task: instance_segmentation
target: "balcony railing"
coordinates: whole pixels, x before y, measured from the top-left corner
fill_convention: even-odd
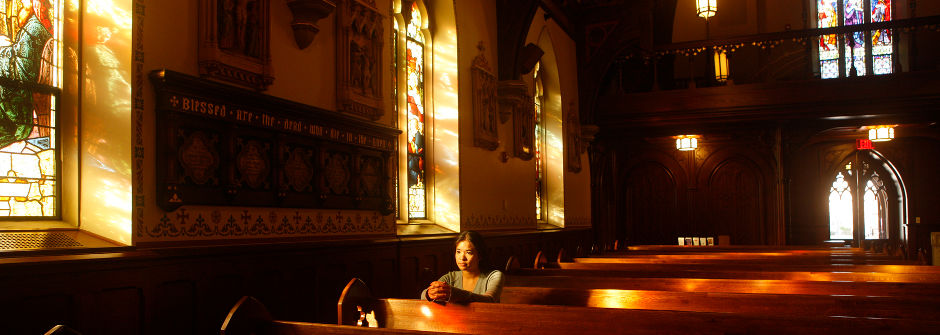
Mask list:
[[[862,63],[848,61],[852,56],[847,50],[846,41],[850,41],[854,33],[862,33],[862,40],[867,41],[864,49],[855,49],[867,55],[872,55],[872,35],[877,31],[889,30],[891,37],[891,56],[889,66],[881,65],[882,70],[892,73],[937,70],[940,57],[940,15],[828,28],[787,31],[718,39],[694,41],[655,46],[651,49],[624,56],[610,71],[617,72],[609,82],[623,93],[770,82],[823,79],[819,58],[820,37],[834,35],[837,41],[838,65],[837,70],[830,69],[827,75],[842,77],[873,75],[874,63],[870,56]],[[715,57],[716,51],[725,53],[728,60],[727,78],[716,78]]]

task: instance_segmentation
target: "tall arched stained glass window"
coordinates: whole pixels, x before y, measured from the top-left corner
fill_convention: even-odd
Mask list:
[[[893,72],[892,57],[894,50],[892,29],[883,29],[879,30],[851,32],[842,36],[834,34],[819,36],[818,53],[820,65],[820,76],[824,79],[839,77],[841,72],[844,76],[873,74],[888,74]],[[817,28],[826,28],[857,25],[867,23],[892,21],[892,0],[816,0],[817,18]]]
[[[391,57],[392,62],[391,66],[392,72],[391,79],[392,95],[394,103],[392,108],[394,115],[399,116],[399,105],[397,101],[398,93],[398,83],[399,57],[398,53],[399,41],[398,43],[400,26],[397,19],[393,18],[392,23],[393,25],[391,43],[392,48]],[[395,217],[397,218],[401,217],[401,206],[399,201],[395,201]],[[399,193],[400,183],[399,178],[394,178],[394,188],[396,199]],[[397,158],[400,151],[400,146],[396,146],[396,156]],[[396,160],[394,165],[396,170],[400,163]]]
[[[536,63],[533,73],[535,86],[534,95],[535,125],[535,134],[534,138],[535,146],[534,158],[536,169],[535,191],[536,207],[536,220],[545,220],[545,194],[545,166],[544,162],[545,150],[545,142],[546,138],[544,117],[542,111],[542,105],[544,101],[544,88],[540,74],[540,63]]]
[[[62,76],[62,0],[22,1],[0,0],[0,36],[0,131],[0,216],[14,218],[53,218],[58,216],[58,191],[57,178],[59,174],[56,127],[56,113],[61,90]]]
[[[873,173],[871,179],[867,181],[864,196],[863,194],[864,212],[865,239],[887,239],[886,218],[885,212],[886,206],[886,196],[883,183],[877,173]]]
[[[853,239],[853,200],[849,185],[845,180],[843,174],[839,172],[830,189],[829,198],[829,213],[830,239]]]
[[[406,40],[405,51],[406,74],[407,138],[408,144],[407,163],[408,185],[408,211],[410,219],[421,219],[427,217],[426,182],[426,147],[425,136],[426,126],[425,103],[425,49],[426,43],[423,28],[426,26],[417,2],[413,2],[410,12],[411,18],[405,29]]]

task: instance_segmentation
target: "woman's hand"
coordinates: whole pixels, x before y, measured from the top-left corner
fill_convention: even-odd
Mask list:
[[[446,283],[439,281],[435,281],[430,283],[427,292],[428,297],[433,301],[447,301],[450,299],[451,291],[451,287]]]

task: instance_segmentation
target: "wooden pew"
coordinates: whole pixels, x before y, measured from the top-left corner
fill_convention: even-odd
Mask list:
[[[753,279],[802,280],[813,281],[861,281],[927,283],[940,283],[940,273],[899,273],[877,272],[851,272],[833,268],[818,269],[806,268],[788,268],[776,266],[749,265],[745,266],[725,265],[714,265],[710,266],[696,265],[661,264],[611,264],[589,263],[573,263],[563,262],[556,265],[560,270],[581,270],[573,272],[564,271],[560,272],[530,273],[544,275],[556,274],[561,275],[569,275],[573,274],[624,277],[698,278]],[[525,272],[526,268],[519,271]],[[544,270],[556,270],[547,268]]]
[[[940,322],[924,320],[907,320],[840,317],[799,317],[772,315],[605,308],[554,306],[518,304],[471,303],[466,305],[399,299],[376,299],[363,293],[369,292],[367,288],[351,288],[365,285],[354,278],[348,285],[338,304],[340,314],[339,319],[349,326],[359,313],[353,306],[358,307],[367,312],[373,312],[380,327],[386,328],[488,334],[539,335],[566,334],[829,334],[889,333],[930,334],[940,327]]]
[[[765,264],[810,265],[917,265],[918,263],[914,261],[903,260],[893,256],[877,255],[800,255],[777,253],[727,253],[723,254],[712,254],[646,255],[617,255],[574,258],[574,262],[597,263],[652,264]]]
[[[504,274],[504,287],[538,287],[584,289],[608,289],[727,293],[763,293],[786,294],[879,296],[895,297],[912,296],[940,297],[940,285],[933,283],[862,282],[841,282],[819,281],[744,279],[680,278],[644,278],[565,275],[538,275],[547,272],[528,269],[529,275],[523,275],[521,271]],[[562,272],[547,270],[555,273]]]
[[[220,330],[220,335],[298,335],[317,334],[340,335],[366,335],[442,334],[438,332],[433,332],[410,330],[375,328],[300,322],[274,320],[262,303],[252,297],[246,296],[239,300],[231,310],[224,321]]]
[[[820,246],[806,245],[808,246],[770,245],[727,245],[723,246],[717,245],[713,246],[663,245],[634,245],[626,247],[625,252],[646,250],[647,251],[691,251],[696,252],[705,250],[714,251],[747,251],[754,250],[758,251],[777,250],[783,251],[794,250],[802,250],[811,251],[815,250],[827,252],[830,251],[843,251],[864,252],[863,249],[855,247],[842,247]]]
[[[914,297],[848,296],[746,293],[690,292],[635,290],[560,288],[549,287],[504,287],[501,297],[501,302],[515,304],[535,304],[592,307],[705,312],[805,317],[828,316],[842,316],[926,320],[936,320],[940,315],[940,300],[936,297]]]

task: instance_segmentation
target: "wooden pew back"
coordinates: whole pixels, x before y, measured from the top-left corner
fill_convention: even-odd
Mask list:
[[[915,334],[929,334],[940,326],[940,322],[920,320],[906,320],[839,317],[797,317],[760,314],[762,315],[654,310],[553,306],[516,304],[472,303],[465,305],[402,299],[366,299],[360,296],[351,296],[349,302],[344,295],[340,300],[342,314],[351,311],[352,300],[366,312],[374,312],[379,327],[430,331],[490,334],[536,335],[571,334],[822,334],[851,334],[879,332]],[[352,320],[357,318],[341,315],[339,320]]]
[[[500,301],[506,303],[637,309],[727,313],[805,317],[830,316],[843,316],[927,320],[935,320],[940,314],[940,299],[933,297],[910,297],[851,296],[750,293],[686,292],[637,290],[560,288],[538,287],[504,287]]]
[[[224,321],[220,330],[220,335],[311,335],[316,334],[339,335],[400,335],[407,334],[418,335],[441,334],[437,332],[395,329],[372,328],[302,322],[283,321],[275,320],[261,302],[251,296],[245,296],[239,300],[231,310]]]

